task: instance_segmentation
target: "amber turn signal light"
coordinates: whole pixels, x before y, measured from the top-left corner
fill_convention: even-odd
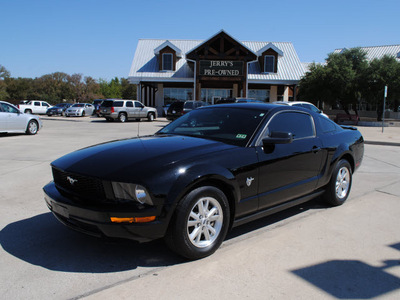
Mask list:
[[[111,222],[116,223],[143,223],[150,222],[154,221],[156,217],[154,216],[149,216],[147,217],[136,217],[126,218],[110,217]]]

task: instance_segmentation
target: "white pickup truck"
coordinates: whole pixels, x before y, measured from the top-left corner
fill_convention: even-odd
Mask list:
[[[46,114],[47,109],[53,106],[50,105],[50,104],[44,101],[36,100],[32,100],[25,104],[19,104],[18,107],[20,111],[25,113],[32,114]]]

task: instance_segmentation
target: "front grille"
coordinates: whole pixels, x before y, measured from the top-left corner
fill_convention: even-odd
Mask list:
[[[65,172],[55,168],[52,168],[54,181],[56,186],[60,187],[67,192],[77,196],[82,200],[84,199],[91,200],[96,200],[96,202],[104,202],[106,199],[103,183],[100,179],[80,175],[73,173]]]

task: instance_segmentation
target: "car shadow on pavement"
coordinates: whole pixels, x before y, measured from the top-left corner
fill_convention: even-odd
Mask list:
[[[42,267],[50,270],[66,272],[103,273],[132,270],[138,267],[160,267],[184,263],[188,261],[168,249],[162,240],[158,240],[141,244],[130,240],[97,238],[82,234],[69,229],[57,221],[50,212],[8,224],[0,232],[0,244],[6,252],[28,263]],[[314,200],[275,214],[243,225],[235,228],[228,234],[226,241],[271,225],[312,209],[323,209],[327,207],[319,201]]]
[[[50,212],[8,224],[0,232],[0,244],[6,252],[28,263],[42,267],[50,270],[66,272],[102,273],[117,272],[136,269],[138,267],[155,267],[175,265],[186,261],[182,258],[176,255],[167,248],[161,240],[141,244],[128,240],[113,240],[96,238],[75,232],[65,227],[56,220]]]
[[[400,289],[400,278],[393,275],[384,270],[399,266],[400,260],[386,260],[382,262],[382,266],[377,267],[358,260],[332,260],[292,271],[293,273],[322,290],[339,299],[372,299],[394,291]]]

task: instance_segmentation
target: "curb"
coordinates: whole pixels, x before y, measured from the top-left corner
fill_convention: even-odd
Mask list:
[[[394,142],[389,142],[373,141],[368,141],[364,140],[364,144],[376,145],[385,146],[400,146],[400,143]]]

